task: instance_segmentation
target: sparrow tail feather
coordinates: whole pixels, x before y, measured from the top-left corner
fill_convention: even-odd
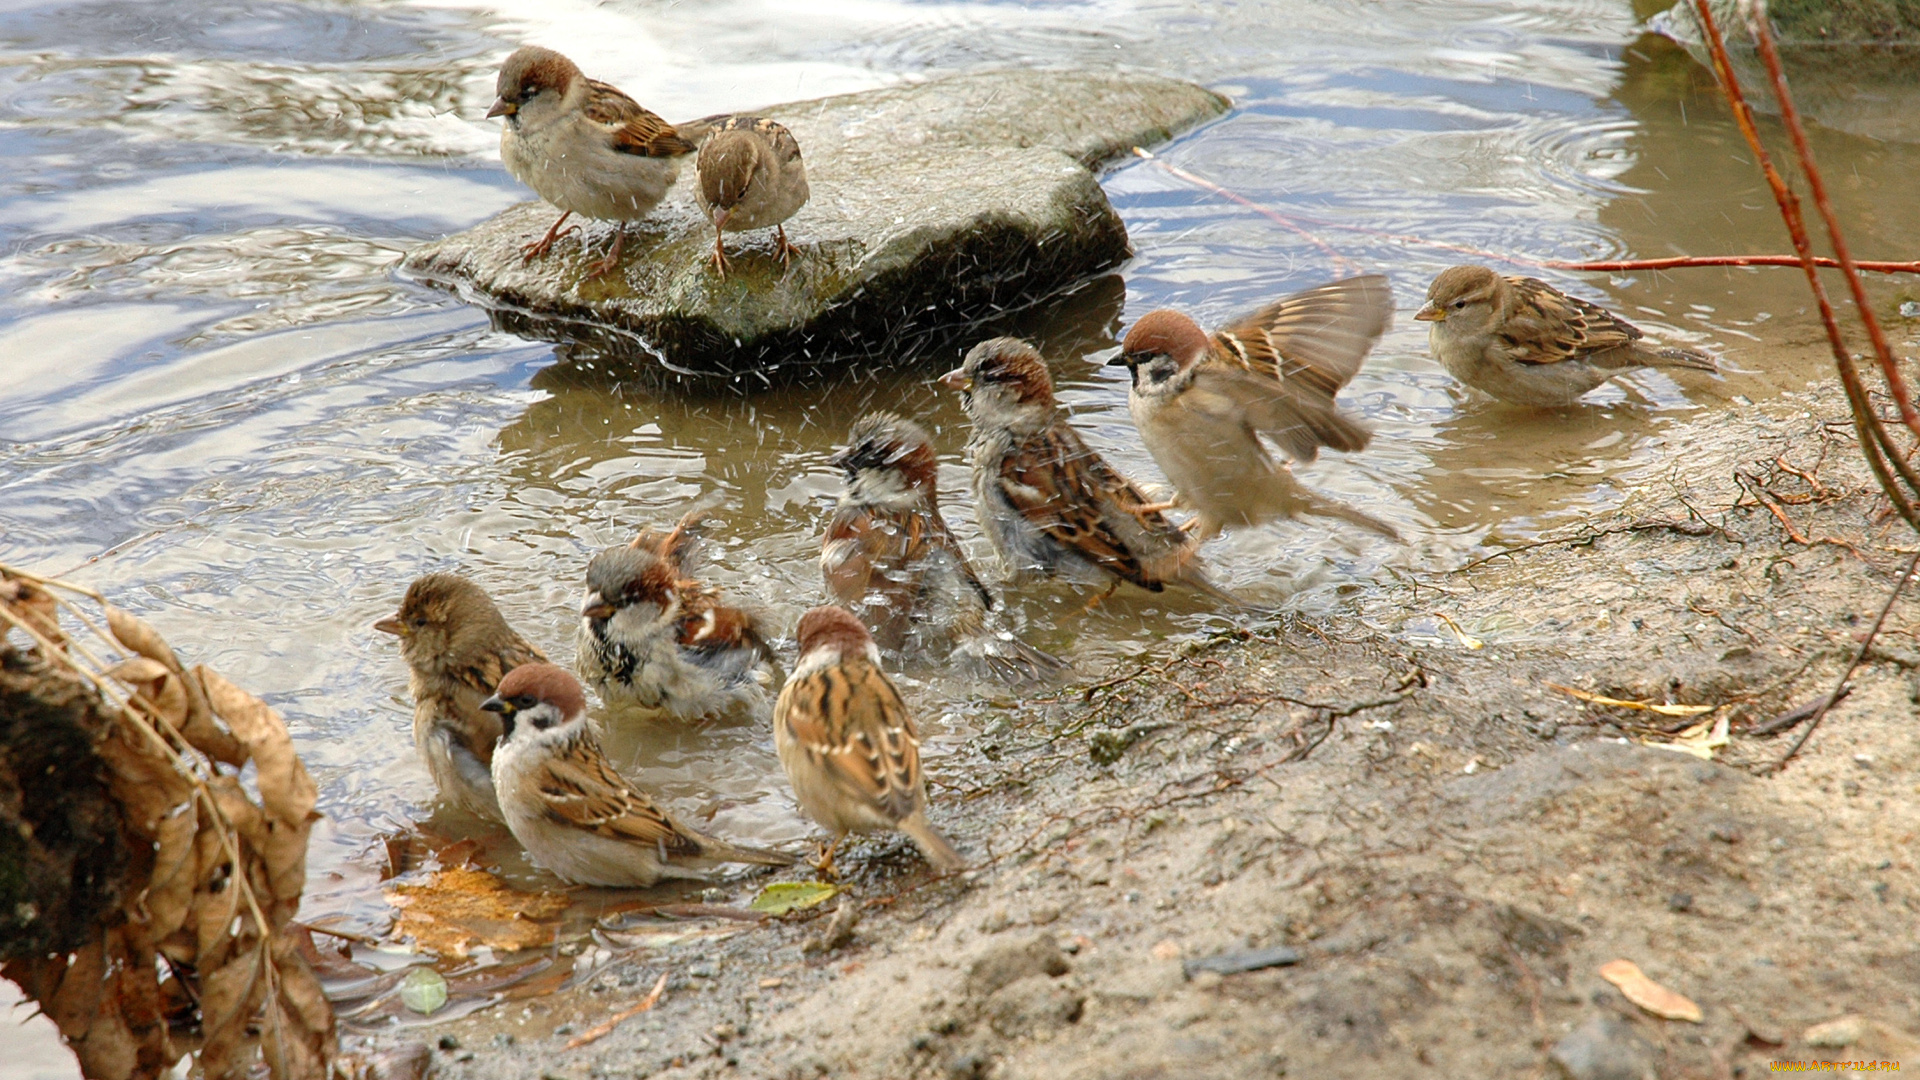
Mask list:
[[[1338,501],[1315,495],[1309,499],[1302,512],[1306,514],[1343,520],[1398,542],[1403,539],[1393,526],[1381,520]]]
[[[704,844],[702,853],[704,857],[720,861],[782,867],[792,865],[797,861],[793,856],[772,850],[732,844],[708,838]]]
[[[962,640],[955,649],[955,656],[968,675],[989,677],[1009,687],[1053,681],[1071,668],[1067,662],[1017,639],[988,632]]]
[[[916,843],[930,863],[939,869],[949,871],[963,868],[966,864],[964,858],[928,823],[923,810],[916,812],[900,822],[900,829]]]
[[[1712,357],[1697,350],[1678,347],[1664,347],[1653,351],[1650,366],[1688,369],[1717,372],[1717,366]]]

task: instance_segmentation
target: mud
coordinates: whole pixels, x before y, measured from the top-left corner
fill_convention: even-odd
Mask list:
[[[1645,472],[1620,512],[1452,573],[1398,581],[1342,616],[1265,624],[1168,645],[1139,664],[1034,702],[986,704],[978,738],[932,766],[936,820],[976,859],[977,870],[936,880],[901,843],[863,842],[841,858],[850,892],[821,909],[686,946],[605,956],[603,973],[579,989],[425,1029],[446,1077],[749,1077],[1760,1076],[1769,1061],[1887,1057],[1920,1022],[1920,957],[1910,935],[1920,891],[1914,868],[1918,600],[1902,599],[1843,702],[1785,771],[1770,771],[1794,733],[1745,733],[1833,686],[1913,549],[1861,467],[1838,392],[1823,388],[1675,432],[1670,465]],[[1712,761],[1646,745],[1698,720],[1582,703],[1549,683],[1622,699],[1721,705],[1732,735]],[[1596,970],[1621,957],[1703,1007],[1703,1024],[1659,1020],[1631,1006]],[[663,971],[669,986],[661,1004],[586,1047],[563,1049],[572,1036],[643,997]],[[1865,1014],[1852,1048],[1807,1045],[1808,1027],[1852,1013]]]

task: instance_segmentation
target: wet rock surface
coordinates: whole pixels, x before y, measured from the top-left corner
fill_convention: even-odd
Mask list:
[[[404,261],[407,272],[485,304],[502,327],[527,337],[579,345],[610,378],[702,375],[765,383],[784,382],[821,367],[904,360],[973,323],[1056,294],[1130,256],[1126,231],[1091,171],[1138,146],[1152,146],[1227,110],[1227,100],[1190,83],[1142,74],[1003,70],[759,109],[795,132],[807,164],[812,199],[785,227],[800,253],[786,266],[773,253],[771,232],[728,236],[731,269],[724,278],[710,265],[713,231],[694,204],[692,163],[662,207],[629,228],[623,262],[605,277],[588,280],[586,266],[611,244],[612,225],[595,222],[555,244],[548,257],[524,264],[520,248],[544,234],[559,212],[539,201],[515,206],[470,230],[417,248]]]

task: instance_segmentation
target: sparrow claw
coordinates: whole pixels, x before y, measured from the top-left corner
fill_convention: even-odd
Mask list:
[[[831,842],[820,844],[818,853],[812,864],[815,870],[823,879],[834,880],[833,858],[842,837],[836,836]]]
[[[1110,582],[1106,590],[1089,600],[1077,615],[1085,616],[1090,614],[1117,591],[1120,583],[1120,579],[1116,578]]]
[[[716,241],[713,253],[709,260],[713,265],[718,276],[724,279],[727,274],[729,263],[725,254],[722,236],[716,229]]]
[[[571,233],[578,231],[578,225],[561,228],[571,214],[570,210],[560,216],[542,239],[522,246],[523,265],[530,263],[533,259],[543,257],[547,254],[557,239]]]
[[[792,257],[801,253],[800,249],[789,241],[784,232],[784,224],[777,226],[776,241],[776,253],[784,265],[790,267]]]
[[[587,268],[587,278],[591,280],[608,274],[618,266],[624,243],[624,227],[616,230],[613,244],[607,256],[590,264]]]

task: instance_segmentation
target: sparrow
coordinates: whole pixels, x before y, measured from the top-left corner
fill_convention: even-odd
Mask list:
[[[723,234],[776,226],[776,251],[784,264],[798,251],[787,239],[783,224],[807,202],[809,194],[805,168],[797,141],[786,127],[770,119],[743,115],[720,117],[700,147],[696,160],[699,184],[696,198],[717,232],[712,262],[723,277],[727,268]]]
[[[410,673],[410,691],[415,703],[413,730],[415,745],[443,798],[464,810],[495,821],[503,820],[490,772],[496,741],[502,732],[498,717],[480,707],[505,675],[522,665],[546,662],[546,656],[514,631],[483,588],[468,579],[452,573],[431,573],[411,583],[396,614],[375,622],[373,629],[397,636]]]
[[[901,696],[880,665],[879,649],[865,626],[843,607],[818,606],[801,615],[796,632],[801,657],[776,704],[774,726],[776,749],[803,812],[835,835],[822,863],[823,872],[830,867],[832,850],[847,833],[897,830],[909,836],[933,865],[946,871],[964,866],[962,857],[926,820],[927,801],[916,726]]]
[[[791,866],[794,859],[781,853],[729,844],[686,827],[621,778],[611,767],[588,723],[583,689],[573,675],[557,665],[536,662],[511,671],[480,707],[498,716],[504,733],[491,761],[493,781],[508,828],[536,863],[573,884],[645,888],[664,878],[702,878],[721,863]]]
[[[872,626],[879,647],[897,655],[956,654],[970,667],[1008,682],[1040,681],[1064,670],[1064,662],[986,625],[997,601],[973,570],[959,542],[944,521],[938,505],[936,456],[926,432],[917,424],[889,413],[875,412],[855,422],[845,448],[832,459],[845,470],[846,489],[823,536],[820,564],[829,595]]]
[[[1163,309],[1147,313],[1130,328],[1112,364],[1130,371],[1129,409],[1144,444],[1177,492],[1172,504],[1196,512],[1189,526],[1200,543],[1223,530],[1306,514],[1341,519],[1398,540],[1397,531],[1377,518],[1308,490],[1268,451],[1263,434],[1294,458],[1311,462],[1322,446],[1344,451],[1363,450],[1371,436],[1367,428],[1338,409],[1335,395],[1355,374],[1388,323],[1393,305],[1385,276],[1347,278],[1281,299],[1209,335],[1184,313]]]
[[[1014,581],[1059,577],[1082,584],[1108,584],[1107,596],[1124,580],[1157,593],[1173,582],[1194,587],[1240,607],[1245,603],[1213,585],[1197,562],[1196,545],[1132,484],[1082,441],[1056,405],[1051,377],[1040,353],[1025,341],[1004,337],[981,342],[968,353],[961,367],[940,377],[940,382],[961,391],[963,408],[974,424],[968,445],[978,520]]]
[[[587,570],[587,591],[582,605],[577,664],[582,676],[610,707],[661,712],[681,722],[714,719],[741,713],[763,717],[770,706],[778,674],[775,656],[761,633],[758,615],[722,602],[716,590],[688,576],[688,561],[700,512],[688,514],[667,533],[646,528],[629,545],[609,548],[592,557]]]
[[[528,45],[513,52],[503,64],[497,79],[497,96],[486,117],[505,117],[501,138],[502,161],[510,173],[563,213],[542,239],[523,247],[524,262],[545,255],[563,233],[561,227],[571,214],[618,222],[610,254],[588,266],[588,277],[602,276],[618,265],[627,222],[644,217],[660,203],[676,179],[681,159],[695,152],[697,140],[711,120],[695,121],[680,130],[606,83],[587,78],[573,62],[556,51]]]
[[[1429,324],[1429,344],[1440,365],[1461,382],[1510,403],[1540,407],[1566,407],[1613,376],[1641,367],[1659,367],[1717,372],[1715,360],[1701,351],[1677,347],[1657,347],[1643,341],[1641,330],[1594,304],[1566,294],[1539,279],[1499,275],[1487,267],[1464,265],[1447,268],[1432,281],[1426,303],[1413,318]]]

